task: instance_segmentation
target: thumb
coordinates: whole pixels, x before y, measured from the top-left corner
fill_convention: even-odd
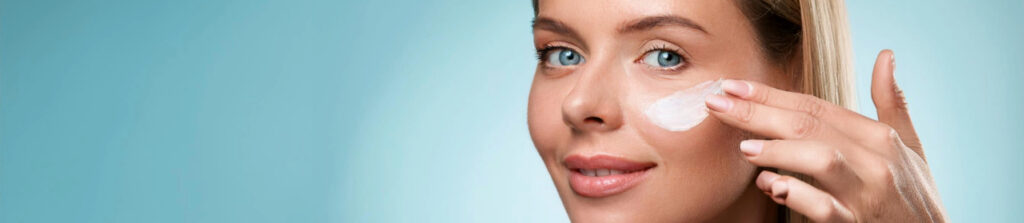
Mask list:
[[[907,104],[904,95],[895,82],[894,76],[895,62],[894,55],[891,50],[886,49],[880,52],[876,60],[874,67],[872,80],[871,95],[877,111],[879,121],[892,127],[898,134],[903,143],[924,159],[923,148],[911,121],[907,108]]]

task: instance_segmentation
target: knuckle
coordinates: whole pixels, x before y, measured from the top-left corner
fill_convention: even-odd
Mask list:
[[[811,212],[806,214],[814,217],[811,218],[824,220],[828,221],[832,221],[836,220],[838,216],[838,212],[837,208],[833,203],[833,199],[828,197],[822,197],[816,201],[815,207]]]
[[[871,136],[871,140],[875,145],[884,148],[895,147],[900,141],[897,131],[893,128],[888,125],[884,124],[878,124],[872,131]]]
[[[801,97],[801,101],[797,103],[797,110],[805,112],[815,117],[821,117],[825,113],[827,108],[820,99],[812,97]]]
[[[751,90],[751,96],[754,101],[757,101],[762,103],[766,103],[773,98],[775,97],[771,96],[771,92],[765,89],[757,84],[750,84]]]
[[[811,136],[818,131],[820,122],[813,116],[807,115],[801,115],[794,119],[792,126],[792,133],[795,138],[802,139]]]
[[[880,184],[880,185],[884,185],[888,187],[896,185],[896,181],[891,166],[888,162],[879,162],[879,164],[876,164],[875,171],[872,171],[872,180]]]
[[[886,138],[885,139],[890,145],[895,146],[902,144],[902,141],[897,131],[894,129],[890,127],[889,129],[888,127],[888,133]]]
[[[845,168],[845,158],[843,154],[837,150],[834,150],[825,154],[812,171],[814,171],[818,174],[828,174],[835,173],[839,172],[842,168]]]
[[[743,101],[739,101],[736,105],[736,111],[737,113],[735,114],[738,120],[744,123],[749,123],[753,118],[755,114],[755,107],[750,105],[749,102]]]

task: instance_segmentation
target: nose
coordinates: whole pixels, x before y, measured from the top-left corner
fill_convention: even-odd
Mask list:
[[[623,123],[622,110],[620,106],[618,94],[620,87],[616,86],[622,82],[616,80],[616,76],[622,76],[609,73],[591,72],[581,71],[574,87],[564,100],[562,106],[563,120],[569,127],[581,132],[600,132],[611,131],[620,128]]]

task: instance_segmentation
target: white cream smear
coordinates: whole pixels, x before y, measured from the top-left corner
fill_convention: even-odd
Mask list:
[[[690,88],[676,92],[670,95],[660,99],[649,105],[645,110],[645,114],[651,122],[669,131],[686,131],[699,124],[705,120],[708,115],[708,111],[705,102],[707,96],[714,94],[722,95],[723,93],[721,86],[722,79],[711,81],[707,81]]]

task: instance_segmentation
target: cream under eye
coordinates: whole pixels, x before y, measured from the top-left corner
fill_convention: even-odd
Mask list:
[[[646,107],[644,111],[649,121],[658,126],[669,131],[686,131],[696,126],[705,120],[708,116],[708,112],[704,102],[709,95],[715,94],[720,95],[724,94],[721,87],[722,79],[707,81],[687,89],[681,90],[657,100]]]

